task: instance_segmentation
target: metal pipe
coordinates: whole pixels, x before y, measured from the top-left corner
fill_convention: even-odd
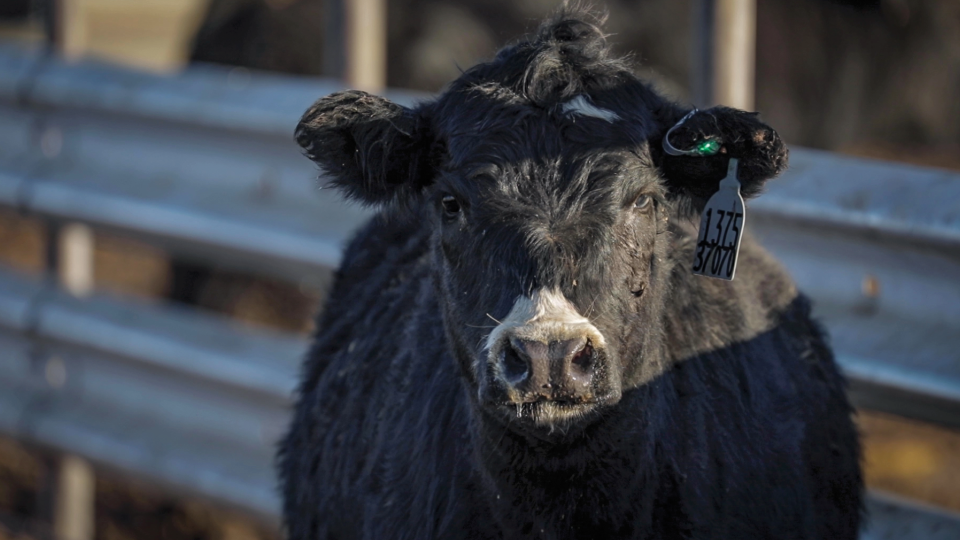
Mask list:
[[[382,92],[386,84],[386,38],[387,28],[385,0],[346,0],[344,7],[346,56],[345,79],[350,87],[374,93]]]

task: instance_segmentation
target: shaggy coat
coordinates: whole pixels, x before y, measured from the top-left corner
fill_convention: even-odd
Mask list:
[[[778,263],[748,237],[743,239],[736,280],[728,282],[692,275],[698,212],[725,175],[729,156],[739,158],[741,193],[750,198],[787,166],[787,150],[775,132],[751,113],[719,107],[696,114],[671,134],[671,143],[683,149],[709,137],[722,142],[722,151],[713,157],[671,156],[662,151],[662,136],[689,111],[660,97],[609,52],[597,22],[584,13],[564,12],[544,24],[538,33],[465,72],[436,99],[409,109],[361,92],[343,92],[323,98],[306,112],[295,135],[307,154],[347,196],[382,209],[349,244],[305,363],[293,421],[279,452],[285,522],[290,540],[325,539],[854,539],[859,528],[862,488],[857,437],[841,378],[821,328],[810,318],[810,305]]]

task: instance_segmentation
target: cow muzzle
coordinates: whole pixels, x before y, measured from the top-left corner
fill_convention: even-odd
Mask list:
[[[508,394],[513,402],[522,403],[543,400],[576,403],[590,402],[596,397],[593,388],[594,374],[599,355],[590,339],[584,336],[546,342],[512,335],[501,349],[497,359],[500,375],[508,389]]]
[[[503,389],[502,400],[515,405],[542,402],[551,402],[570,405],[596,403],[607,385],[603,384],[608,366],[605,341],[601,333],[560,293],[539,291],[530,296],[518,299],[509,315],[491,334],[487,341],[489,375],[495,380],[493,386]]]

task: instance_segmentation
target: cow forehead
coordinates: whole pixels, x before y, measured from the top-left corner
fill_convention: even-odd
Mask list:
[[[441,135],[449,138],[469,140],[491,137],[517,144],[529,145],[552,134],[564,134],[573,140],[614,143],[625,138],[635,141],[646,140],[649,112],[641,103],[627,111],[609,108],[588,94],[579,94],[550,105],[536,104],[500,87],[494,92],[481,85],[464,90],[447,93],[439,98],[434,117]]]
[[[561,126],[552,124],[529,126],[513,124],[505,128],[492,128],[488,125],[468,133],[455,133],[447,139],[447,160],[445,168],[468,177],[492,176],[513,172],[521,174],[541,173],[548,168],[567,175],[589,172],[594,169],[612,171],[646,163],[649,152],[647,141],[625,133],[615,132],[615,128],[605,120],[591,119],[592,124],[600,124],[604,126],[586,125]]]
[[[492,93],[483,93],[458,101],[458,107],[441,107],[443,136],[447,153],[444,168],[452,181],[451,190],[462,192],[490,188],[513,195],[530,188],[559,200],[608,184],[605,179],[616,178],[619,170],[637,169],[649,162],[645,129],[648,125],[635,110],[627,114],[604,107],[586,94],[578,95],[550,107],[540,107],[515,97],[508,99]]]

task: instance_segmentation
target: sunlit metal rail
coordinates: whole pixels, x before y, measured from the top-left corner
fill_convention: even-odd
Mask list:
[[[344,240],[369,214],[317,186],[315,169],[292,142],[291,131],[301,113],[318,96],[341,88],[334,82],[195,67],[176,77],[162,78],[89,63],[69,65],[30,50],[0,46],[0,205],[49,220],[81,222],[140,238],[185,257],[315,285],[338,263]],[[269,520],[276,519],[278,504],[270,465],[274,442],[284,428],[300,355],[307,345],[299,338],[245,328],[217,317],[165,306],[104,297],[78,300],[45,283],[0,272],[0,432],[252,511]],[[816,302],[851,384],[851,395],[859,405],[951,426],[960,426],[960,190],[960,174],[798,150],[793,151],[791,170],[748,208],[747,226],[779,257]],[[897,527],[920,527],[929,539],[934,526],[956,537],[960,528],[946,516],[875,498],[875,537],[896,538]],[[394,91],[392,99],[409,103],[418,96]]]

